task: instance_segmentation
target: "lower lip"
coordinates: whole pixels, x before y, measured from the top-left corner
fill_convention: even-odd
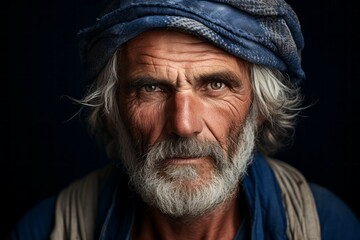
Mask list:
[[[203,157],[205,158],[176,158],[168,159],[168,162],[172,164],[200,164],[202,162],[207,160],[207,158]]]

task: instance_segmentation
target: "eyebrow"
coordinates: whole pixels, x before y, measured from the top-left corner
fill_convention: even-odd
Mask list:
[[[166,86],[170,88],[174,88],[170,82],[168,80],[164,79],[158,79],[151,76],[145,75],[146,76],[141,76],[133,78],[128,79],[126,84],[125,85],[126,91],[131,91],[138,88],[146,85],[150,85],[154,84]]]
[[[238,88],[242,86],[242,79],[238,77],[238,76],[231,72],[225,71],[221,71],[223,72],[217,72],[206,74],[201,74],[200,76],[196,77],[196,80],[202,82],[223,82],[229,86],[233,87],[234,88]]]
[[[218,72],[202,74],[196,77],[195,76],[195,81],[198,82],[202,83],[211,82],[223,82],[227,85],[232,87],[233,88],[238,88],[242,86],[242,81],[238,76],[233,73],[225,71],[221,71],[223,72]],[[169,80],[165,79],[160,79],[147,75],[143,75],[145,76],[141,76],[133,78],[128,79],[128,80],[125,87],[127,91],[131,91],[140,87],[153,84],[162,85],[166,87],[171,89],[175,89],[176,88]]]

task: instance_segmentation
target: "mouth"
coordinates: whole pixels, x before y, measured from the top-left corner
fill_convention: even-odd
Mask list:
[[[195,156],[189,157],[177,156],[164,160],[162,168],[163,172],[166,176],[169,176],[174,179],[181,179],[182,181],[189,180],[193,184],[196,179],[203,181],[210,178],[210,177],[214,171],[215,167],[213,161],[210,157],[206,156],[200,157]]]
[[[168,164],[183,165],[189,165],[202,164],[211,160],[210,157],[174,157],[172,158],[167,159],[164,161]]]

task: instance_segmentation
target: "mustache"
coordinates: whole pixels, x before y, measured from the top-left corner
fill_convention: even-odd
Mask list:
[[[214,141],[202,141],[198,139],[194,138],[179,138],[175,139],[170,139],[159,142],[152,145],[148,148],[147,153],[143,156],[146,161],[151,161],[152,164],[160,164],[164,162],[169,159],[176,158],[193,158],[210,157],[218,166],[226,158],[224,150],[218,142]]]

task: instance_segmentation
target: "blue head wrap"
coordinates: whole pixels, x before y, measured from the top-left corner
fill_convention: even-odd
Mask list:
[[[145,31],[157,28],[173,29],[202,37],[211,43],[238,57],[253,63],[276,69],[288,74],[294,83],[298,83],[306,77],[301,66],[301,52],[304,46],[304,42],[298,17],[290,6],[283,0],[157,0],[110,0],[106,5],[104,14],[98,19],[94,25],[79,31],[81,56],[84,64],[87,79],[93,79],[97,76],[117,49],[124,43]]]

